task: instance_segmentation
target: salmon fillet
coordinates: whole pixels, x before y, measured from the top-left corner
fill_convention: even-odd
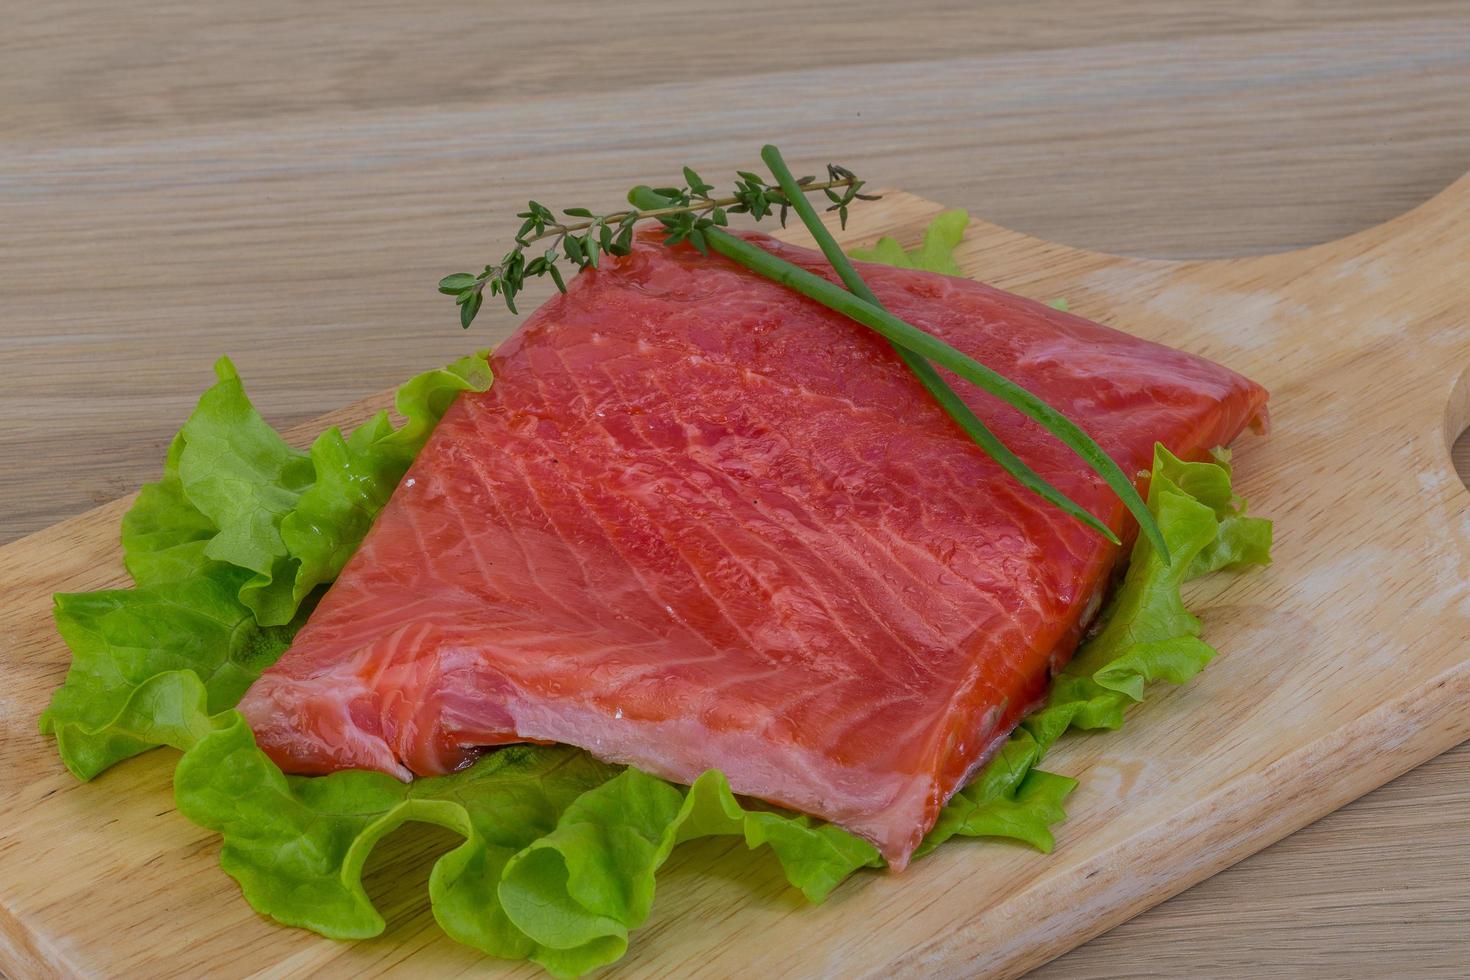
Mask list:
[[[884,341],[850,320],[730,262],[640,238],[632,254],[581,274],[498,350],[489,391],[459,396],[354,555],[283,658],[257,681],[240,705],[264,750],[288,773],[371,768],[406,778],[461,768],[485,747],[516,741],[562,742],[685,784],[710,767],[724,771],[734,791],[822,817],[872,841],[893,867],[903,867],[945,803],[1038,701],[1098,607],[1120,550],[1014,483],[933,402]],[[890,310],[1030,389],[1084,427],[1127,472],[1146,475],[1155,441],[1196,460],[1264,414],[1266,390],[1223,367],[966,279],[860,264],[862,275]],[[1043,476],[1128,538],[1136,531],[1120,502],[1092,471],[1040,427],[960,381],[955,384],[979,417]],[[763,248],[818,274],[831,275],[821,254],[750,235]]]

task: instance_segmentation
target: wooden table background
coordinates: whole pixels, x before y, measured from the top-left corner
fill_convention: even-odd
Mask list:
[[[432,285],[439,275],[491,259],[527,195],[557,206],[608,203],[633,182],[675,178],[685,162],[711,177],[753,163],[760,143],[777,141],[799,168],[844,162],[876,183],[902,187],[1045,238],[1131,255],[1218,256],[1284,249],[1337,237],[1388,218],[1429,197],[1470,167],[1470,4],[1460,0],[1367,3],[1318,0],[914,2],[569,3],[363,2],[0,0],[0,355],[0,543],[127,492],[157,473],[166,443],[224,351],[235,357],[259,405],[284,428],[505,335],[512,318],[489,312],[466,338]],[[1463,746],[1042,969],[1042,977],[1463,975],[1470,960],[1470,747]]]

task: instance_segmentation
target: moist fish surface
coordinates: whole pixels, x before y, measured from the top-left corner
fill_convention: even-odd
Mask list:
[[[873,842],[893,867],[903,867],[945,803],[1038,701],[1099,605],[1120,550],[1015,483],[939,409],[883,339],[852,321],[730,262],[641,238],[630,255],[581,274],[496,352],[492,388],[457,399],[290,650],[252,686],[241,706],[263,749],[289,773],[369,768],[405,777],[451,772],[488,746],[519,741],[562,742],[685,784],[712,767],[724,771],[734,791],[825,818]],[[1264,416],[1266,390],[1223,367],[969,280],[860,263],[863,277],[891,311],[1025,386],[1081,425],[1128,473],[1147,474],[1155,442],[1195,460]],[[1136,532],[1123,506],[1096,474],[1038,425],[963,382],[953,382],[977,415],[1039,473],[1125,536]],[[759,246],[818,274],[831,275],[820,254],[750,235]]]

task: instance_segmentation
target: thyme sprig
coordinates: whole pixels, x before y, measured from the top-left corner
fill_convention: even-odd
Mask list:
[[[673,245],[686,241],[707,255],[709,229],[727,226],[730,214],[747,214],[757,221],[775,214],[784,228],[792,202],[782,188],[749,171],[738,171],[733,189],[721,198],[710,195],[716,189],[690,167],[683,167],[685,186],[653,188],[669,205],[645,209],[633,208],[599,215],[586,208],[565,208],[560,219],[553,210],[532,199],[517,217],[523,219],[510,250],[495,265],[487,265],[480,274],[455,273],[440,280],[439,292],[456,297],[462,327],[467,328],[480,310],[485,292],[501,296],[510,312],[517,313],[515,300],[528,279],[547,275],[562,293],[567,289],[559,262],[564,258],[579,269],[596,268],[602,255],[620,256],[630,253],[635,226],[643,220],[658,219],[666,228],[665,244]],[[844,228],[852,201],[877,199],[860,191],[865,182],[844,166],[828,164],[826,182],[809,175],[795,181],[804,193],[823,192]],[[527,251],[543,240],[550,244],[528,259]]]

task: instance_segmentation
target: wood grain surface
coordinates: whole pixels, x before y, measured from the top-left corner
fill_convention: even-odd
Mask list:
[[[795,19],[784,4],[542,4],[524,11],[488,4],[61,3],[7,4],[0,42],[0,351],[0,541],[128,492],[155,473],[165,444],[222,351],[232,353],[274,420],[299,422],[460,353],[467,345],[431,284],[441,273],[486,259],[515,203],[534,193],[553,203],[594,203],[689,162],[709,174],[750,163],[765,139],[813,168],[830,159],[1045,238],[1123,253],[1181,257],[1270,251],[1334,238],[1404,211],[1470,168],[1470,9],[1462,3],[1183,2],[807,4]],[[1045,976],[1463,974],[1470,895],[1461,871],[1470,861],[1470,752],[1454,752],[1045,968]],[[474,343],[504,335],[510,320],[488,319]]]

